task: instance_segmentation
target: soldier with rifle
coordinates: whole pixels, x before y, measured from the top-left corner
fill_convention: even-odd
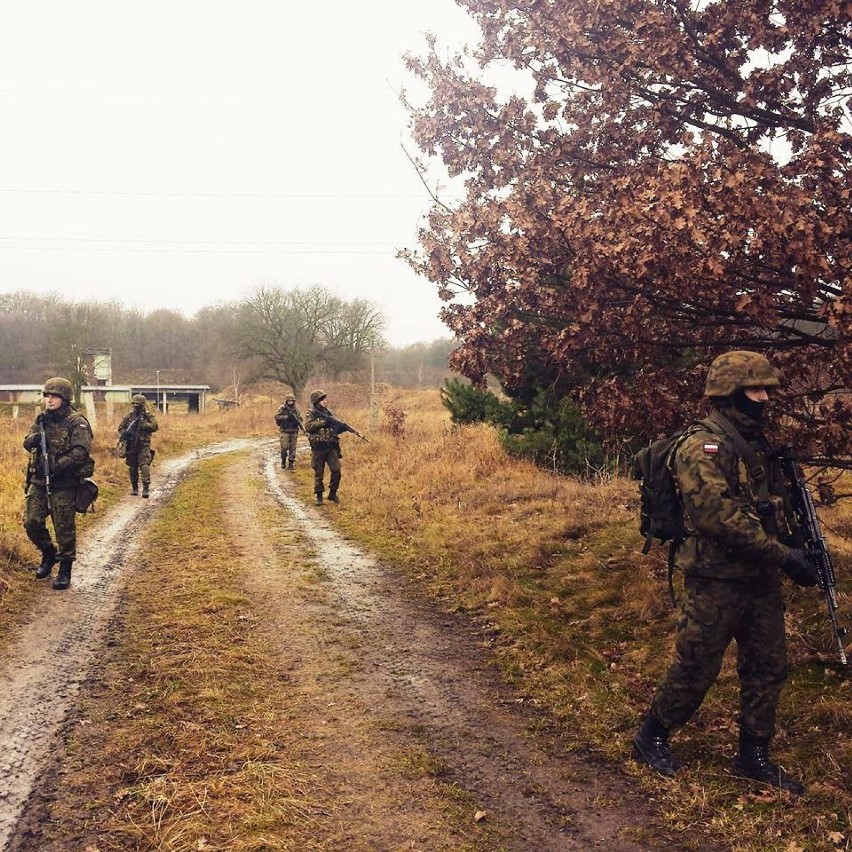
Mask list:
[[[158,423],[153,413],[146,408],[146,398],[141,394],[136,394],[131,397],[132,409],[121,421],[118,427],[119,445],[123,447],[123,451],[131,485],[131,494],[135,496],[139,494],[139,482],[141,474],[142,498],[148,498],[149,494],[151,474],[150,467],[154,457],[154,451],[151,447],[151,433],[158,431]]]
[[[737,670],[740,686],[739,749],[732,766],[735,773],[796,795],[804,793],[804,785],[769,758],[769,746],[775,730],[777,706],[788,674],[781,576],[785,572],[799,587],[826,583],[815,567],[816,544],[807,542],[781,460],[770,448],[763,432],[766,405],[780,380],[763,354],[736,350],[717,357],[709,367],[705,392],[712,405],[709,417],[690,426],[675,445],[669,462],[683,505],[686,537],[676,553],[676,563],[685,575],[681,617],[677,627],[675,658],[658,687],[633,744],[635,757],[664,776],[673,777],[681,767],[669,746],[669,732],[688,723],[719,674],[725,651],[733,639],[737,644]]]
[[[52,588],[62,591],[70,586],[72,566],[76,556],[76,519],[77,491],[81,480],[91,476],[94,470],[94,461],[91,457],[92,432],[88,420],[72,408],[73,389],[69,380],[59,377],[48,379],[43,388],[45,411],[38,415],[23,442],[23,446],[30,454],[25,491],[24,528],[29,538],[41,553],[41,562],[34,572],[37,579],[49,578],[57,561],[60,567]],[[46,524],[48,516],[52,521],[56,543],[52,539]]]
[[[292,394],[288,394],[285,398],[283,403],[278,409],[274,418],[280,432],[281,464],[283,468],[294,469],[297,443],[298,431],[304,431],[301,415],[296,405],[296,397]]]
[[[330,502],[339,503],[338,490],[341,477],[341,456],[339,435],[348,431],[365,441],[368,440],[353,428],[335,417],[327,407],[325,391],[316,390],[309,395],[312,407],[307,416],[304,427],[311,447],[312,467],[314,474],[314,487],[317,505],[322,505],[324,490],[324,471],[326,464],[330,472],[328,498]]]

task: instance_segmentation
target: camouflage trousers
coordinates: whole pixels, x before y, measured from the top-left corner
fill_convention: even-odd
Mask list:
[[[740,686],[740,708],[739,725],[759,737],[771,737],[774,733],[777,707],[788,672],[784,620],[784,606],[778,580],[751,583],[687,576],[680,620],[677,627],[676,657],[657,689],[651,708],[663,725],[670,728],[684,725],[699,708],[707,692],[718,676],[725,651],[733,639],[737,644],[737,669]]]
[[[295,462],[298,432],[286,433],[282,432],[280,436],[281,460],[283,465],[288,462],[293,463]]]
[[[324,490],[324,469],[327,464],[330,472],[329,493],[336,493],[338,488],[341,477],[340,452],[338,447],[333,446],[311,449],[311,463],[314,474],[314,489],[316,494],[322,494]]]
[[[148,447],[144,447],[137,452],[128,452],[125,458],[125,462],[128,468],[129,478],[132,486],[135,490],[138,486],[141,474],[141,480],[143,484],[150,484],[151,477],[150,468],[153,458],[153,451]]]
[[[56,542],[57,557],[61,559],[76,559],[76,513],[75,508],[76,490],[60,490],[51,493],[51,511],[48,513],[46,492],[43,487],[32,484],[26,493],[24,511],[23,526],[31,542],[42,552],[51,550],[54,546],[50,533],[47,528],[46,519],[51,516]]]

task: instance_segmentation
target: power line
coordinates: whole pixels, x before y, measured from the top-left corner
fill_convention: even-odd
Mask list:
[[[93,237],[42,237],[23,236],[19,237],[0,237],[0,251],[85,252],[110,253],[235,254],[320,255],[359,255],[396,256],[400,247],[390,242],[348,241],[262,241],[210,240],[187,240],[139,238]],[[66,242],[70,245],[56,245]]]
[[[213,198],[278,199],[298,200],[302,199],[363,200],[416,199],[423,201],[430,200],[428,195],[421,193],[245,193],[223,192],[195,192],[100,190],[17,187],[0,187],[0,193],[17,194],[82,195],[101,197],[168,197]],[[444,196],[456,198],[461,196]]]
[[[44,242],[92,242],[101,243],[105,242],[122,243],[198,245],[225,245],[270,247],[283,246],[377,246],[394,247],[393,243],[386,241],[314,241],[310,240],[300,241],[277,241],[180,239],[163,238],[109,237],[13,236],[0,236],[0,242],[16,241],[31,242],[35,241]]]

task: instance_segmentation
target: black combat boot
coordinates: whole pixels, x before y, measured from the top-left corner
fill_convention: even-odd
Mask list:
[[[58,590],[64,590],[69,588],[71,579],[71,572],[73,560],[64,558],[60,562],[59,570],[56,578],[52,584],[53,589]]]
[[[662,725],[651,710],[645,717],[642,724],[633,741],[634,756],[638,761],[647,765],[664,777],[674,777],[681,768],[679,763],[672,753],[668,745],[669,729]]]
[[[142,482],[142,498],[149,498],[149,492],[150,482]]]
[[[282,469],[286,469],[287,464],[285,456],[282,456],[281,461],[281,465]]]
[[[328,500],[336,504],[339,504],[339,498],[336,491],[330,491],[328,495]]]
[[[295,462],[294,460],[290,460],[288,466],[289,470],[294,470],[295,468]]]
[[[42,551],[42,557],[40,565],[36,568],[35,575],[35,579],[44,579],[51,575],[53,566],[57,563],[56,549],[53,547]]]
[[[139,492],[138,491],[138,479],[131,479],[131,493],[133,496],[137,496]]]
[[[316,505],[322,505],[323,503],[323,492],[316,492]]]
[[[739,752],[734,759],[733,764],[734,772],[738,775],[756,780],[781,790],[787,791],[796,796],[802,795],[805,791],[805,787],[801,782],[789,775],[780,767],[769,760],[769,748],[770,738],[756,736],[746,729],[740,729]]]

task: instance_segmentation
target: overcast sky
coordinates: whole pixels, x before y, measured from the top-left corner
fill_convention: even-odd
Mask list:
[[[394,253],[414,243],[418,223],[429,206],[429,198],[402,150],[408,120],[396,93],[408,82],[401,54],[425,51],[424,31],[434,32],[445,47],[474,41],[476,25],[450,0],[334,0],[317,3],[270,0],[127,2],[56,2],[4,3],[0,15],[0,290],[54,291],[77,299],[115,299],[144,309],[169,308],[191,315],[199,307],[242,297],[259,284],[324,285],[344,296],[368,298],[385,308],[391,345],[404,345],[449,334],[437,318],[440,304],[432,284],[414,275]]]

